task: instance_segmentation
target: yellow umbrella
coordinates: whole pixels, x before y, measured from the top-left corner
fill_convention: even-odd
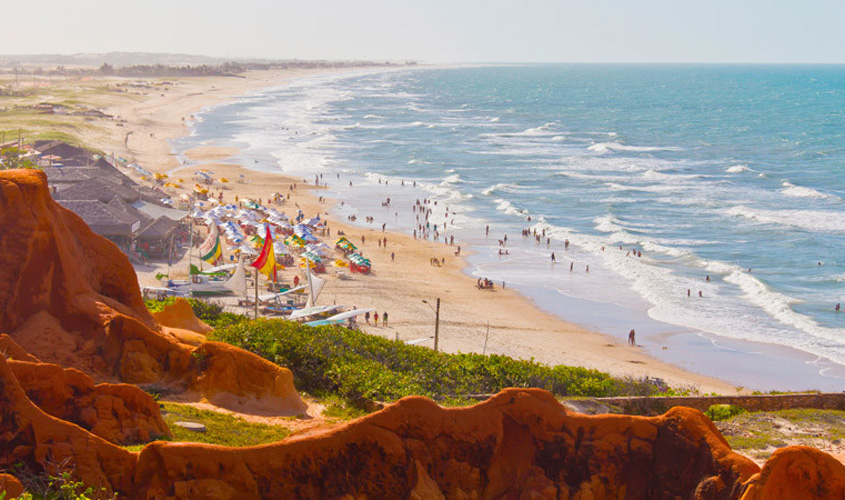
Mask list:
[[[218,180],[222,183],[228,183],[229,181],[229,180],[225,178],[221,178]]]
[[[183,183],[185,182],[184,179],[180,178],[181,179],[177,179],[178,184],[179,183]]]
[[[140,176],[140,179],[143,180],[147,180],[147,177],[145,176]]]

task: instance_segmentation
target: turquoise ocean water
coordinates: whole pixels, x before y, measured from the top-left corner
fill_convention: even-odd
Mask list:
[[[622,338],[635,326],[642,345],[654,355],[699,372],[758,389],[845,389],[845,313],[833,309],[845,299],[845,66],[545,65],[427,69],[320,76],[255,93],[199,114],[191,135],[173,143],[177,152],[201,145],[235,145],[245,149],[236,160],[247,166],[300,175],[311,182],[321,173],[332,194],[348,200],[337,215],[374,215],[374,225],[411,232],[416,225],[410,207],[414,199],[432,198],[438,201],[436,217],[450,223],[444,233],[474,252],[467,273],[507,282],[536,301],[539,306],[585,326]],[[540,242],[520,235],[524,228],[547,235]],[[508,255],[498,256],[498,241],[506,234]],[[389,209],[380,205],[386,196],[394,201]],[[550,253],[555,251],[558,263],[551,266]]]

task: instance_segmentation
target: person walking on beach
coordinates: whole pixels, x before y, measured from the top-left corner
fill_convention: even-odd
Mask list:
[[[393,252],[391,252],[391,261],[394,262],[395,262],[395,253]]]
[[[365,314],[365,320],[368,325],[370,322],[370,313],[368,310]]]
[[[385,327],[389,326],[388,325],[388,312],[385,311],[383,314],[382,319],[382,325]]]
[[[551,254],[551,262],[553,263],[557,262],[556,261],[555,253],[553,251]]]
[[[373,322],[377,327],[378,325],[378,313],[376,312],[374,313],[373,314]]]
[[[633,329],[629,331],[628,338],[628,342],[629,346],[635,346],[635,330]]]

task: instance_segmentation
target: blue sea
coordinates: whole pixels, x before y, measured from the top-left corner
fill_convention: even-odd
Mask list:
[[[417,199],[430,198],[438,202],[433,219],[449,223],[438,231],[474,253],[466,273],[508,283],[534,300],[541,307],[570,321],[624,339],[635,326],[641,345],[656,357],[754,389],[845,389],[845,313],[833,310],[845,297],[845,66],[687,65],[514,65],[354,72],[302,79],[285,86],[266,89],[199,113],[190,136],[173,142],[177,152],[204,145],[234,145],[244,149],[235,160],[247,166],[298,175],[312,183],[319,174],[329,186],[328,194],[348,201],[335,211],[339,217],[374,215],[374,225],[410,233],[417,225],[410,205]],[[499,255],[499,241],[507,234],[506,255]],[[389,196],[391,208],[380,205]]]

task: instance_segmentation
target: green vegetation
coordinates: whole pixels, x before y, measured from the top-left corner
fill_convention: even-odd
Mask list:
[[[174,436],[173,441],[207,443],[235,447],[253,446],[280,441],[290,435],[290,430],[284,427],[250,422],[238,417],[223,413],[195,408],[191,406],[176,403],[162,402],[162,415],[164,419]],[[206,428],[206,432],[196,432],[174,425],[181,420],[203,424]],[[136,452],[145,445],[128,448]]]
[[[713,422],[725,420],[745,412],[745,410],[739,406],[724,404],[717,404],[709,407],[705,413]]]
[[[56,474],[34,473],[18,462],[10,473],[16,476],[24,486],[25,492],[16,498],[22,500],[104,500],[109,499],[113,500],[117,498],[117,494],[108,495],[105,489],[91,487],[81,482],[74,480],[71,472],[63,471]],[[6,492],[0,492],[0,500],[6,500]]]
[[[0,169],[37,168],[37,165],[30,160],[23,157],[24,152],[16,147],[7,147],[0,150]]]
[[[339,327],[323,327],[313,328],[282,320],[241,320],[212,333],[213,339],[229,343],[247,350],[292,370],[297,388],[318,396],[337,395],[352,403],[363,399],[383,401],[392,401],[408,395],[422,395],[443,403],[460,405],[474,402],[473,395],[494,393],[508,387],[532,387],[545,389],[559,396],[606,396],[636,392],[655,392],[649,384],[615,379],[605,373],[578,367],[559,366],[551,367],[533,361],[517,360],[502,355],[448,354]]]
[[[790,445],[806,445],[823,449],[832,445],[839,446],[845,437],[845,411],[835,410],[794,409],[771,412],[745,412],[715,423],[733,449],[753,457],[763,459],[768,457],[774,449]]]

